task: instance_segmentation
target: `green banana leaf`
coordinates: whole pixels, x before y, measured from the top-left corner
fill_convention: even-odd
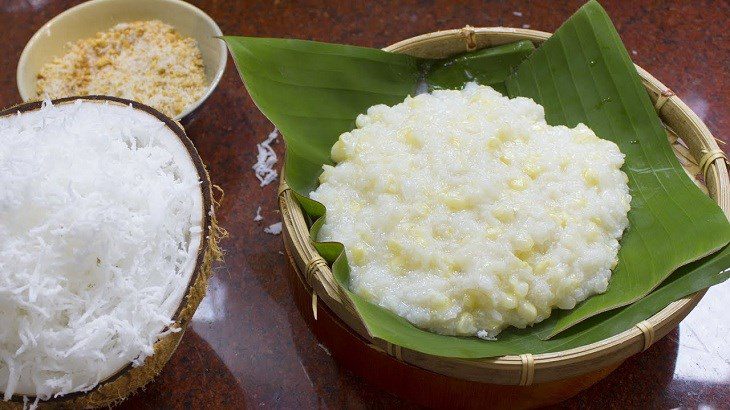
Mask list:
[[[497,341],[486,341],[474,338],[446,336],[418,329],[402,318],[365,300],[346,289],[361,316],[368,325],[368,330],[373,336],[410,349],[433,355],[471,359],[528,353],[536,354],[566,350],[600,341],[629,329],[638,323],[652,316],[674,301],[715,284],[723,282],[730,277],[730,247],[725,247],[722,251],[683,267],[676,271],[655,291],[630,305],[594,316],[572,327],[552,338],[546,340],[557,322],[565,315],[566,311],[556,311],[547,319],[531,328],[521,329],[510,328],[500,333]],[[345,256],[340,256],[334,261],[333,270],[340,281],[344,280],[349,269]],[[337,248],[341,253],[342,245],[337,244]],[[318,250],[324,245],[319,243]]]
[[[682,268],[664,280],[673,269],[715,251],[730,241],[730,227],[720,209],[700,192],[684,174],[669,147],[665,134],[656,133],[655,124],[661,125],[644,90],[608,17],[598,3],[589,2],[561,27],[552,38],[535,51],[523,42],[497,47],[445,61],[429,61],[373,49],[296,40],[225,37],[248,92],[261,110],[282,132],[287,143],[285,178],[313,223],[313,240],[323,221],[324,207],[306,196],[316,187],[322,164],[331,164],[328,152],[341,133],[353,129],[356,116],[375,104],[394,104],[415,93],[424,78],[430,88],[459,88],[470,79],[508,91],[510,96],[527,95],[544,104],[549,123],[585,122],[604,138],[617,142],[628,158],[624,171],[629,175],[634,199],[629,217],[631,224],[622,241],[622,250],[608,292],[613,295],[604,303],[589,305],[590,300],[571,311],[555,311],[549,319],[525,330],[507,329],[494,341],[445,336],[420,330],[403,319],[349,292],[349,267],[341,243],[315,243],[317,250],[330,262],[337,281],[354,302],[371,335],[408,348],[435,355],[470,358],[561,350],[597,341],[624,330],[654,314],[674,300],[726,279],[730,258],[727,250]],[[629,306],[600,313],[632,302]],[[577,50],[569,56],[563,50]],[[543,340],[562,331],[550,340]]]
[[[614,269],[608,290],[581,303],[555,325],[553,335],[595,314],[634,302],[655,288],[673,271],[689,261],[696,260],[724,246],[730,239],[728,220],[712,199],[702,194],[685,173],[667,142],[666,132],[614,27],[604,10],[597,2],[589,2],[564,24],[555,35],[519,66],[517,72],[507,79],[509,94],[529,97],[545,107],[547,122],[554,125],[561,124],[572,127],[582,122],[589,126],[598,136],[615,142],[626,156],[624,169],[629,177],[629,186],[632,197],[629,228],[622,238],[618,266]]]
[[[507,94],[507,89],[505,81],[515,68],[520,63],[535,50],[533,43],[527,40],[517,42],[471,52],[436,62],[428,68],[425,78],[429,91],[440,89],[455,89],[460,88],[467,82],[474,81],[480,84],[489,85],[502,94]]]

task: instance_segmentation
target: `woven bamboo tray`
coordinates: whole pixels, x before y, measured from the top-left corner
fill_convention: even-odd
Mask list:
[[[283,177],[279,190],[279,203],[283,221],[283,238],[294,269],[291,274],[301,278],[303,287],[312,297],[304,315],[316,320],[318,307],[325,303],[327,314],[331,313],[370,350],[387,354],[397,363],[406,365],[457,380],[492,385],[511,385],[528,386],[588,377],[592,383],[600,379],[590,375],[607,374],[627,358],[646,349],[674,328],[696,305],[705,293],[699,292],[672,303],[654,316],[615,336],[596,343],[560,352],[533,355],[529,354],[482,359],[460,359],[428,355],[372,338],[354,312],[354,308],[339,288],[329,267],[312,245],[302,211]],[[642,81],[667,129],[669,141],[682,165],[695,182],[718,203],[726,215],[730,215],[730,183],[725,156],[706,126],[672,91],[644,70],[637,66]],[[444,58],[460,53],[527,39],[539,45],[549,37],[550,33],[523,29],[501,28],[473,28],[468,26],[463,29],[440,31],[411,38],[386,47],[386,51],[397,52],[425,58]],[[705,183],[698,181],[695,176],[701,176]],[[299,288],[295,280],[293,290]]]
[[[172,318],[174,322],[171,327],[179,328],[180,332],[170,333],[158,340],[154,345],[154,354],[148,357],[141,366],[134,367],[130,364],[109,377],[87,392],[73,393],[41,402],[39,408],[70,409],[108,407],[120,402],[148,383],[159,374],[178,346],[192,317],[205,294],[208,280],[212,273],[212,262],[221,258],[221,253],[218,247],[218,241],[224,231],[219,228],[214,214],[216,202],[213,197],[210,177],[196,149],[180,124],[148,106],[129,100],[105,96],[86,96],[56,99],[51,102],[55,105],[65,104],[79,99],[112,104],[129,105],[156,117],[175,133],[187,150],[201,180],[202,205],[204,222],[201,242],[197,256],[196,265],[180,305]],[[14,106],[0,111],[0,117],[39,109],[42,104],[41,100]],[[22,397],[14,395],[10,401],[5,402],[0,399],[0,410],[25,408]],[[29,403],[33,403],[34,398],[29,396]]]

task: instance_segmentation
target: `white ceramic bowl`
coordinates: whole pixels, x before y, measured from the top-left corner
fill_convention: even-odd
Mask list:
[[[208,98],[219,82],[224,72],[227,59],[227,50],[224,42],[216,37],[222,35],[220,28],[209,16],[196,7],[180,0],[92,0],[71,8],[53,18],[34,34],[23,50],[17,67],[17,84],[21,97],[26,102],[39,99],[36,90],[36,79],[41,67],[51,59],[66,52],[65,45],[69,42],[93,36],[98,32],[107,30],[119,23],[132,21],[157,19],[171,25],[184,37],[190,37],[196,40],[201,51],[206,77],[209,83],[206,93],[197,101],[174,118],[178,121],[188,119],[202,104]]]

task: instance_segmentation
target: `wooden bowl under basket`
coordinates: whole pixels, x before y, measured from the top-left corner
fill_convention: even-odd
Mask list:
[[[318,338],[342,364],[373,383],[391,392],[428,406],[439,407],[507,406],[514,407],[530,407],[558,402],[574,395],[607,375],[629,357],[644,350],[677,326],[702,298],[704,290],[672,303],[652,317],[613,337],[592,344],[554,353],[515,355],[481,359],[461,359],[428,355],[372,338],[354,312],[354,308],[339,288],[328,265],[313,247],[302,211],[283,177],[279,192],[279,203],[283,221],[283,238],[292,269],[288,272],[293,295],[301,312]],[[718,203],[726,215],[730,215],[730,196],[728,170],[724,155],[706,126],[673,92],[637,65],[642,81],[667,129],[669,141],[682,165],[695,182]],[[468,51],[527,39],[539,45],[549,37],[550,33],[523,29],[501,28],[467,28],[441,31],[410,38],[390,46],[384,50],[428,58],[443,58]],[[703,177],[705,185],[696,179],[698,175]]]

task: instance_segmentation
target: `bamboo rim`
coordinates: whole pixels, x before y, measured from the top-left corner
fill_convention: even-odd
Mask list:
[[[218,243],[221,238],[226,236],[226,232],[218,226],[215,210],[219,202],[213,197],[211,178],[194,145],[179,123],[149,106],[133,101],[115,97],[91,95],[93,96],[69,97],[52,100],[53,105],[68,103],[78,100],[101,102],[130,106],[154,116],[168,127],[184,145],[194,165],[201,182],[200,186],[202,198],[203,230],[194,268],[185,293],[172,317],[174,323],[167,327],[180,329],[157,340],[153,347],[154,353],[146,359],[141,366],[133,367],[131,363],[105,379],[92,389],[86,392],[76,392],[39,402],[39,407],[50,408],[94,408],[114,405],[120,402],[144,386],[157,376],[175,351],[192,317],[205,294],[208,280],[212,274],[212,263],[222,257]],[[14,106],[0,111],[0,117],[39,109],[44,101],[35,101]],[[0,409],[25,408],[23,396],[13,395],[8,403],[0,400]],[[33,403],[35,397],[25,395],[27,403]]]
[[[677,326],[682,319],[696,306],[706,292],[700,291],[670,304],[652,317],[617,335],[592,344],[554,353],[514,355],[480,359],[462,359],[429,355],[391,344],[369,335],[365,326],[348,297],[340,290],[331,270],[313,247],[304,215],[291,190],[282,177],[279,189],[279,203],[283,221],[283,238],[312,291],[312,306],[315,317],[318,300],[322,302],[374,349],[386,352],[398,360],[444,375],[474,381],[510,385],[528,385],[566,379],[615,364],[646,349]],[[668,130],[669,140],[682,165],[698,186],[702,187],[717,202],[725,214],[730,217],[730,181],[724,155],[704,123],[668,88],[640,67],[636,66],[643,83],[658,113]],[[474,28],[467,26],[462,29],[439,31],[407,39],[387,47],[383,50],[427,58],[443,58],[455,54],[527,39],[538,45],[550,37],[550,33],[532,30],[500,27],[486,28]],[[703,173],[705,186],[693,177]]]

